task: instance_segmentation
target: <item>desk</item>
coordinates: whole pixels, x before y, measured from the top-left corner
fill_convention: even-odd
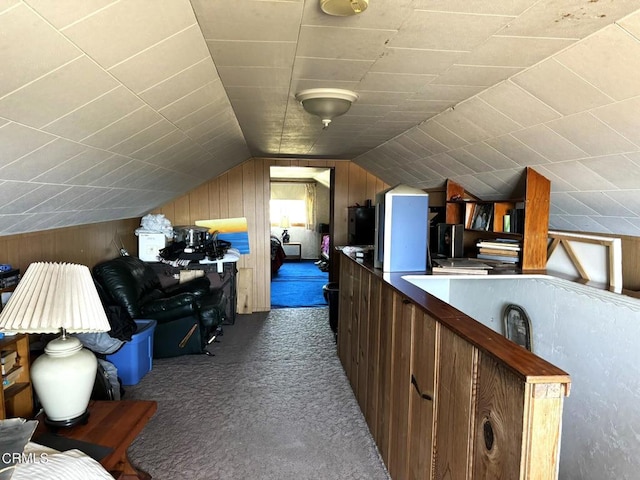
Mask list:
[[[300,261],[302,256],[301,254],[302,246],[301,242],[289,242],[287,243],[282,243],[283,250],[285,251],[286,256],[287,256],[285,260],[295,260]]]
[[[151,476],[147,473],[135,468],[128,459],[127,450],[132,442],[142,430],[157,409],[157,402],[151,401],[121,400],[123,401],[92,401],[89,405],[90,414],[87,423],[57,430],[57,435],[103,446],[113,449],[111,453],[100,460],[101,465],[115,478],[121,480],[131,480],[135,479],[150,480]],[[37,436],[50,431],[41,420],[33,437],[37,443]]]

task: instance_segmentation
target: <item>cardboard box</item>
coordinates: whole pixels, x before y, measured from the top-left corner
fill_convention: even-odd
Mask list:
[[[141,260],[151,262],[157,262],[158,260],[159,251],[166,247],[166,236],[162,233],[139,233],[138,236],[139,243],[138,248],[138,256]]]

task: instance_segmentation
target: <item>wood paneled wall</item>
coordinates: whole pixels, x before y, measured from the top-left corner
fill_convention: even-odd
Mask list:
[[[198,220],[225,218],[247,217],[249,231],[250,253],[242,256],[237,269],[251,269],[253,278],[252,287],[252,302],[254,311],[270,311],[270,227],[269,222],[270,166],[289,166],[333,168],[335,173],[333,241],[336,245],[345,244],[347,239],[347,207],[357,203],[364,204],[367,199],[375,200],[375,194],[388,187],[385,183],[352,162],[345,160],[289,160],[262,158],[253,158],[158,209],[152,213],[163,213],[175,226],[192,225]]]
[[[0,263],[8,263],[24,272],[31,262],[41,261],[78,263],[91,267],[101,261],[113,258],[119,255],[119,248],[122,244],[132,254],[137,254],[137,238],[134,231],[140,226],[140,218],[129,219],[57,229],[0,237]]]

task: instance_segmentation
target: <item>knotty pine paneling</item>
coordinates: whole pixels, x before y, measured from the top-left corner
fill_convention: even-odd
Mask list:
[[[309,160],[253,158],[152,212],[164,214],[175,226],[192,225],[198,220],[225,218],[246,217],[249,229],[250,254],[242,256],[237,268],[248,268],[253,270],[252,300],[254,311],[270,311],[270,229],[268,212],[270,195],[270,166],[303,166],[335,169],[335,183],[333,239],[334,246],[346,244],[348,227],[347,218],[348,207],[357,203],[363,205],[367,199],[375,200],[375,193],[389,187],[384,182],[347,160]]]
[[[85,265],[91,268],[98,262],[110,259],[119,255],[119,248],[121,244],[133,255],[137,255],[137,238],[134,231],[140,226],[140,218],[129,219],[57,229],[0,237],[0,263],[8,263],[24,272],[31,263],[39,261],[76,263]]]

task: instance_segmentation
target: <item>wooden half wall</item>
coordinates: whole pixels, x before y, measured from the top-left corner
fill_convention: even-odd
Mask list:
[[[249,232],[250,254],[242,255],[237,269],[248,269],[252,271],[248,278],[252,278],[250,303],[253,311],[270,311],[270,227],[269,222],[270,166],[287,166],[333,168],[335,173],[334,218],[334,241],[336,245],[345,244],[347,239],[347,207],[358,203],[363,205],[366,199],[375,200],[376,193],[387,188],[386,184],[357,165],[347,160],[289,160],[262,158],[253,158],[156,210],[152,213],[163,213],[175,226],[184,225],[192,225],[198,220],[226,218],[247,217]]]
[[[49,262],[65,262],[82,264],[91,268],[98,262],[119,256],[119,247],[123,246],[132,254],[137,254],[137,238],[134,231],[140,226],[140,218],[128,219],[27,233],[0,237],[0,263],[6,263],[20,269],[22,274],[32,262],[44,261]]]

